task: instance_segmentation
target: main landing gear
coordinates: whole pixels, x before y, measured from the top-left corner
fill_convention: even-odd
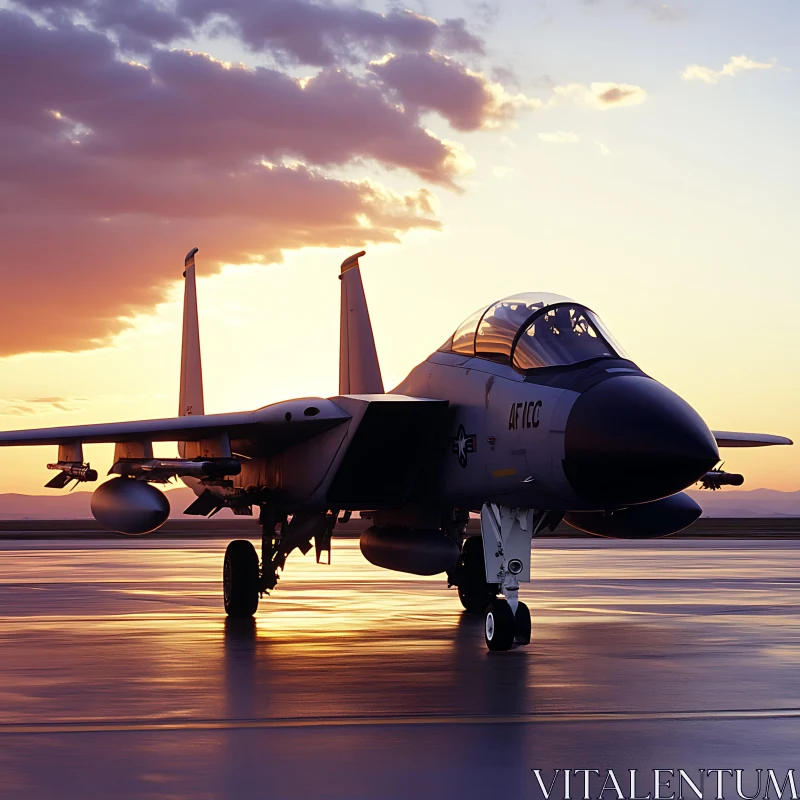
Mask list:
[[[223,568],[223,593],[225,610],[228,615],[235,618],[249,617],[255,614],[259,600],[259,559],[255,548],[249,540],[235,540],[230,543],[226,549]]]
[[[459,599],[462,605],[467,612],[475,614],[482,614],[498,593],[499,585],[487,583],[482,541],[480,536],[473,536],[465,539],[462,545],[460,557],[450,581],[457,587]]]
[[[311,549],[313,540],[316,550],[317,562],[321,562],[321,555],[327,552],[327,563],[330,563],[330,545],[332,531],[336,521],[336,513],[313,512],[293,514],[290,519],[267,506],[262,506],[259,520],[262,530],[262,551],[260,563],[255,546],[248,540],[236,540],[231,542],[226,549],[223,568],[223,594],[225,611],[232,618],[244,618],[253,616],[257,610],[259,598],[275,588],[288,556],[297,547],[304,555]]]

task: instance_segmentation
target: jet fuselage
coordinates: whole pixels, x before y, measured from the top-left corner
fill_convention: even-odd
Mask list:
[[[713,436],[700,417],[687,403],[625,359],[601,358],[588,363],[539,370],[536,376],[525,375],[508,366],[484,359],[437,351],[417,367],[394,389],[394,393],[447,400],[449,404],[449,438],[440,444],[439,483],[432,492],[449,506],[476,509],[488,502],[510,506],[567,510],[607,509],[659,499],[689,487],[717,463],[719,456]]]

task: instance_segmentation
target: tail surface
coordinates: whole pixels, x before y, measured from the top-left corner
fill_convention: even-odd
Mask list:
[[[197,302],[194,257],[199,250],[195,247],[186,255],[184,273],[185,283],[179,403],[179,416],[198,415],[204,414],[204,402]],[[196,442],[178,442],[179,457],[192,457],[198,454]]]
[[[186,255],[184,272],[185,282],[180,387],[179,416],[204,414],[204,403],[196,289],[194,256],[199,250],[195,248]]]
[[[373,333],[359,267],[359,258],[365,254],[364,250],[345,259],[341,266],[340,279],[342,283],[341,292],[340,355],[339,394],[384,394],[384,388]]]

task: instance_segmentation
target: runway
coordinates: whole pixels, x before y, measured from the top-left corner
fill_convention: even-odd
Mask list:
[[[464,798],[542,796],[532,769],[551,775],[553,769],[709,769],[800,768],[795,741],[800,731],[800,541],[661,540],[648,543],[548,539],[534,543],[534,581],[521,592],[532,609],[534,632],[530,647],[489,655],[482,640],[482,620],[464,615],[454,593],[441,578],[414,578],[373,568],[362,559],[356,540],[335,540],[331,567],[294,553],[277,591],[261,603],[255,623],[233,625],[222,613],[220,578],[225,539],[12,540],[0,542],[0,798]]]

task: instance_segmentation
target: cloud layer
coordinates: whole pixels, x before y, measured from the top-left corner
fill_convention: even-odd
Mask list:
[[[602,109],[637,104],[647,99],[641,86],[615,83],[557,85],[547,102],[512,93],[474,68],[485,48],[461,18],[438,20],[395,8],[382,14],[356,4],[285,0],[16,0],[14,9],[0,8],[0,270],[4,293],[4,324],[0,326],[0,356],[28,351],[79,350],[98,346],[128,324],[125,319],[152,308],[180,274],[181,257],[193,244],[201,247],[205,271],[225,263],[276,262],[285,250],[310,246],[359,248],[369,243],[395,241],[412,229],[439,227],[432,188],[456,189],[471,160],[461,148],[429,130],[428,117],[435,114],[461,133],[511,126],[521,112],[566,102]],[[257,67],[222,62],[191,47],[218,37],[258,54]],[[392,191],[376,180],[394,173],[403,178],[404,191]]]
[[[121,318],[152,307],[179,273],[182,254],[193,244],[202,247],[204,270],[224,262],[279,261],[282,250],[310,246],[361,246],[367,243],[393,241],[410,229],[439,227],[429,183],[455,189],[464,154],[424,128],[419,113],[433,109],[476,130],[511,118],[514,109],[486,102],[476,107],[467,93],[446,107],[405,107],[396,100],[399,89],[384,84],[375,74],[336,65],[354,58],[356,49],[371,51],[392,43],[416,50],[437,43],[478,53],[481,44],[459,19],[441,23],[399,10],[382,15],[355,7],[302,3],[225,3],[227,27],[247,29],[251,47],[266,47],[268,31],[278,54],[323,67],[301,80],[285,69],[225,64],[199,52],[161,47],[221,13],[213,2],[179,2],[172,11],[155,4],[74,0],[68,3],[27,1],[25,6],[48,19],[45,26],[22,12],[0,9],[0,227],[5,316],[0,331],[0,355],[39,350],[73,350],[96,346],[127,324]],[[398,194],[369,178],[374,166],[416,176],[421,188]],[[482,85],[483,79],[447,58],[448,71]],[[120,47],[150,48],[141,63],[121,54]],[[95,30],[76,23],[78,12]],[[362,179],[344,179],[356,167]]]
[[[609,82],[593,82],[588,86],[577,83],[555,86],[553,90],[554,95],[550,102],[552,104],[567,102],[575,103],[602,110],[625,106],[639,105],[647,100],[647,92],[641,87],[637,85]]]
[[[57,397],[47,397],[30,399],[8,398],[0,400],[0,414],[12,416],[30,416],[55,410],[62,411],[72,411],[76,407],[73,398]]]
[[[452,52],[483,53],[483,41],[470,32],[462,18],[447,19],[440,23],[428,17],[404,9],[391,9],[385,14],[365,9],[354,3],[319,3],[312,0],[175,0],[171,4],[160,0],[17,0],[17,5],[33,12],[56,24],[68,19],[86,20],[92,28],[112,34],[122,48],[133,52],[148,53],[153,47],[187,40],[199,34],[232,36],[254,52],[267,52],[287,61],[317,66],[358,61],[363,54],[383,54],[388,49],[424,51],[437,47]]]
[[[681,76],[686,80],[696,80],[711,84],[717,84],[722,77],[732,77],[742,71],[771,69],[775,62],[758,62],[744,55],[734,56],[718,70],[695,64],[687,66]]]
[[[371,63],[371,69],[389,87],[395,91],[399,99],[409,111],[438,111],[456,130],[468,131],[498,127],[514,119],[520,109],[533,109],[541,106],[542,102],[519,94],[509,95],[499,83],[490,82],[481,74],[471,71],[457,61],[434,52],[390,56]]]
[[[580,137],[576,133],[568,131],[557,131],[555,132],[541,132],[537,134],[538,137],[541,141],[549,143],[576,143],[580,142]]]

